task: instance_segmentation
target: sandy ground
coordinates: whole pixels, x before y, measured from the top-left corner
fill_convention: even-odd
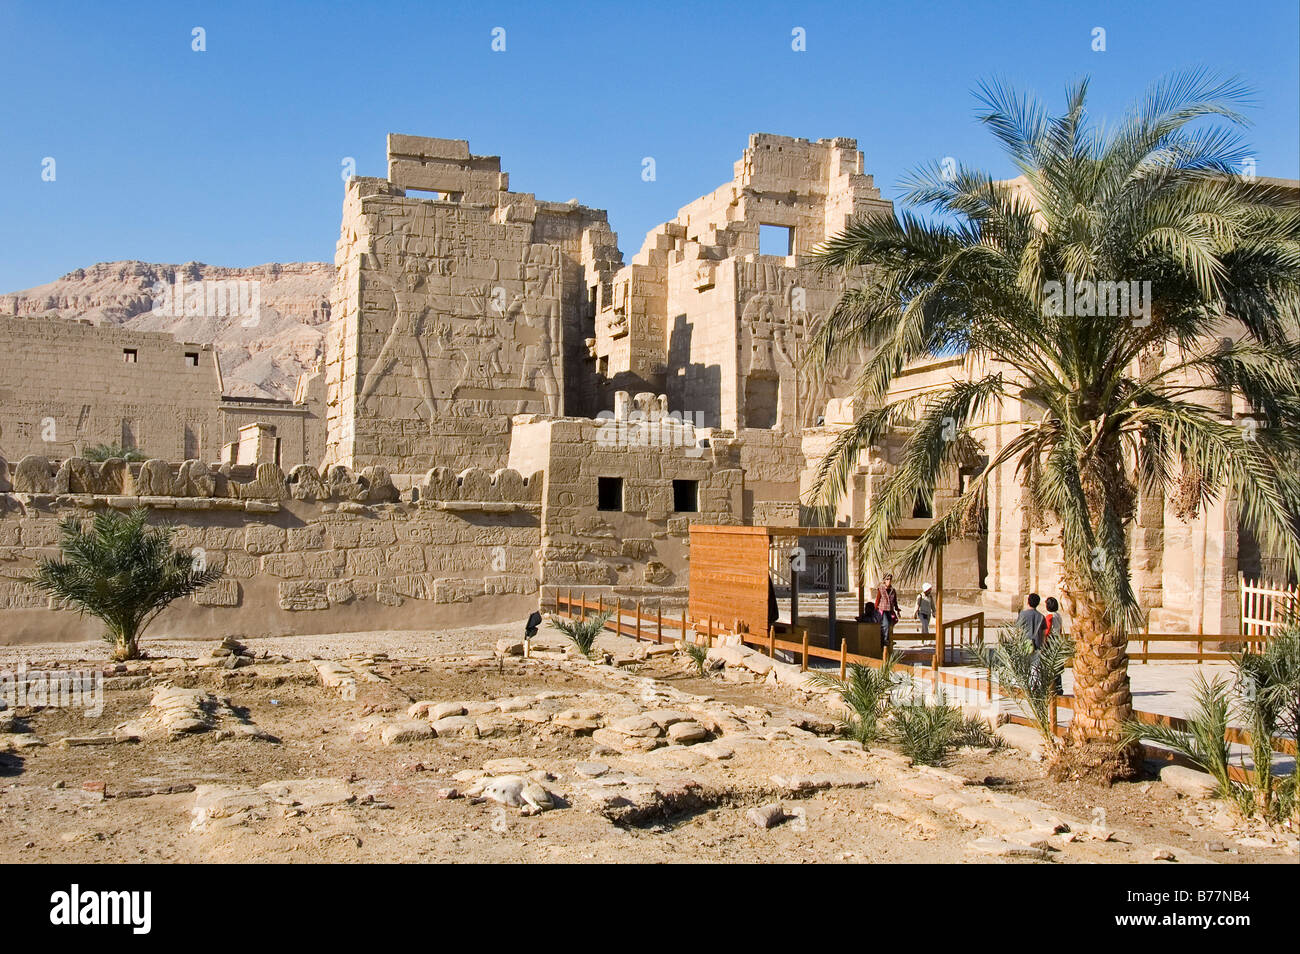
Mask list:
[[[493,655],[496,640],[521,633],[519,624],[448,631],[299,636],[247,641],[251,654],[272,654],[232,670],[206,657],[213,642],[163,640],[148,645],[151,660],[108,678],[102,713],[93,717],[76,708],[18,709],[20,732],[0,734],[10,751],[0,755],[0,862],[236,861],[590,861],[1155,863],[1157,857],[1188,861],[1296,863],[1286,832],[1275,846],[1233,827],[1218,804],[1184,797],[1157,782],[1143,781],[1109,789],[1049,783],[1041,765],[1015,749],[962,749],[941,769],[914,767],[886,745],[869,752],[834,735],[832,711],[821,698],[763,684],[734,669],[702,678],[681,654],[645,654],[646,645],[606,635],[601,643],[619,665],[599,665],[564,654],[557,634],[545,635],[535,659]],[[153,726],[159,687],[212,694],[211,725],[170,735],[142,734],[140,741],[113,741],[123,726]],[[103,648],[95,643],[0,649],[0,668],[103,665]],[[475,796],[477,785],[503,778],[539,784],[552,805],[542,812]],[[384,734],[413,724],[424,733],[431,717],[405,711],[424,699],[473,709],[427,736],[386,744]],[[353,692],[323,684],[322,661],[361,679]],[[770,829],[754,822],[753,809],[780,803],[783,820]],[[669,738],[687,725],[700,735],[698,744],[678,744]]]

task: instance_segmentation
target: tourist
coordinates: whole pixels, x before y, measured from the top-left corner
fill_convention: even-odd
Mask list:
[[[882,647],[890,645],[893,627],[899,617],[897,595],[892,583],[892,574],[886,574],[876,590],[874,603],[881,616],[882,638]]]
[[[880,624],[882,618],[874,602],[869,601],[865,603],[863,613],[857,618],[857,622],[871,624]]]
[[[1059,604],[1055,597],[1048,597],[1044,603],[1046,611],[1043,640],[1044,644],[1055,635],[1062,635],[1064,631],[1064,623],[1063,618],[1059,611]],[[1057,674],[1055,690],[1058,696],[1063,694],[1063,687],[1062,676]]]
[[[1035,650],[1041,648],[1044,635],[1045,623],[1045,618],[1038,609],[1040,598],[1037,593],[1030,593],[1027,599],[1027,608],[1020,611],[1015,623],[1026,637],[1033,643]]]
[[[920,631],[922,635],[928,635],[930,631],[930,621],[934,614],[934,601],[931,593],[932,585],[926,581],[917,596],[915,614],[920,623]]]

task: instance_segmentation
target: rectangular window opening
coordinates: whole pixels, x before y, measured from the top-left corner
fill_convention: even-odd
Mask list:
[[[598,477],[598,511],[623,511],[623,478],[615,477]]]
[[[696,513],[699,509],[698,480],[673,479],[674,511],[681,513]]]
[[[760,255],[768,255],[785,257],[795,254],[794,227],[760,224],[759,251]]]
[[[198,368],[199,364],[199,354],[194,352],[185,352],[185,362],[188,367]]]
[[[131,348],[125,348],[123,351],[124,359],[125,363],[138,363],[138,353],[137,349]]]

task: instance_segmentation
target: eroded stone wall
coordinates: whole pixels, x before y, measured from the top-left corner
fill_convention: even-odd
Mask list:
[[[164,612],[150,629],[151,635],[221,636],[393,629],[414,629],[516,618],[537,604],[539,542],[541,477],[468,469],[458,474],[435,469],[402,500],[378,468],[356,476],[339,467],[323,477],[302,466],[286,478],[275,468],[264,464],[246,484],[227,475],[225,488],[190,476],[185,495],[140,495],[119,490],[163,489],[143,484],[154,477],[108,467],[108,476],[90,466],[86,477],[73,479],[79,468],[67,467],[68,489],[33,492],[23,470],[22,491],[0,494],[0,643],[95,638],[100,626],[67,610],[55,611],[51,600],[22,581],[40,558],[58,557],[59,521],[70,517],[84,522],[102,509],[150,508],[152,522],[170,522],[179,528],[174,541],[200,560],[224,569],[222,580]]]
[[[169,459],[219,456],[221,376],[213,346],[184,343],[165,333],[143,332],[58,318],[19,318],[0,316],[0,455],[14,461],[33,453],[65,458],[96,444],[116,445]]]
[[[618,252],[603,212],[571,203],[542,203],[532,194],[510,192],[498,157],[471,156],[467,141],[390,135],[388,179],[354,178],[349,182],[336,258],[338,278],[331,296],[332,322],[327,342],[328,453],[325,461],[357,467],[380,464],[395,472],[420,472],[432,465],[501,467],[508,453],[510,416],[522,413],[563,414],[566,394],[581,401],[581,389],[566,386],[569,362],[583,359],[589,315],[588,286],[601,280],[586,272]]]
[[[175,543],[224,573],[219,582],[163,612],[149,632],[153,635],[248,636],[383,629],[422,630],[523,618],[557,587],[660,598],[675,606],[685,598],[689,522],[729,522],[743,483],[738,469],[720,469],[716,452],[660,458],[632,445],[595,455],[594,421],[545,421],[530,454],[521,449],[520,460],[548,464],[556,478],[548,481],[540,470],[434,468],[400,492],[380,466],[356,474],[339,465],[322,474],[306,465],[285,475],[276,466],[236,467],[154,460],[139,464],[27,457],[12,471],[0,460],[0,644],[96,638],[100,625],[62,607],[24,582],[40,558],[58,558],[61,520],[89,521],[97,511],[148,508],[151,521],[176,525]],[[625,477],[628,512],[597,513],[596,475]],[[699,512],[673,513],[673,477],[699,481]]]
[[[688,586],[690,524],[739,524],[745,482],[733,434],[716,431],[697,431],[666,414],[666,399],[645,392],[632,399],[620,394],[614,414],[602,419],[515,419],[510,464],[525,470],[545,464],[540,562],[544,603],[555,590],[575,589],[629,599],[684,601]],[[602,500],[601,481],[617,481],[618,497]]]

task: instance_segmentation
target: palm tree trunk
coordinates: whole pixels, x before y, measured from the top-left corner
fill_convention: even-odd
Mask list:
[[[116,662],[130,661],[140,658],[139,641],[139,632],[137,628],[124,625],[110,629],[107,640],[112,644],[111,659]]]
[[[1055,770],[1058,777],[1080,778],[1105,784],[1135,776],[1141,767],[1142,753],[1139,744],[1123,742],[1123,724],[1134,714],[1128,673],[1127,635],[1115,629],[1101,600],[1072,573],[1064,581],[1064,600],[1074,627],[1075,650],[1073,659],[1074,701],[1073,716],[1067,734],[1067,744]]]

